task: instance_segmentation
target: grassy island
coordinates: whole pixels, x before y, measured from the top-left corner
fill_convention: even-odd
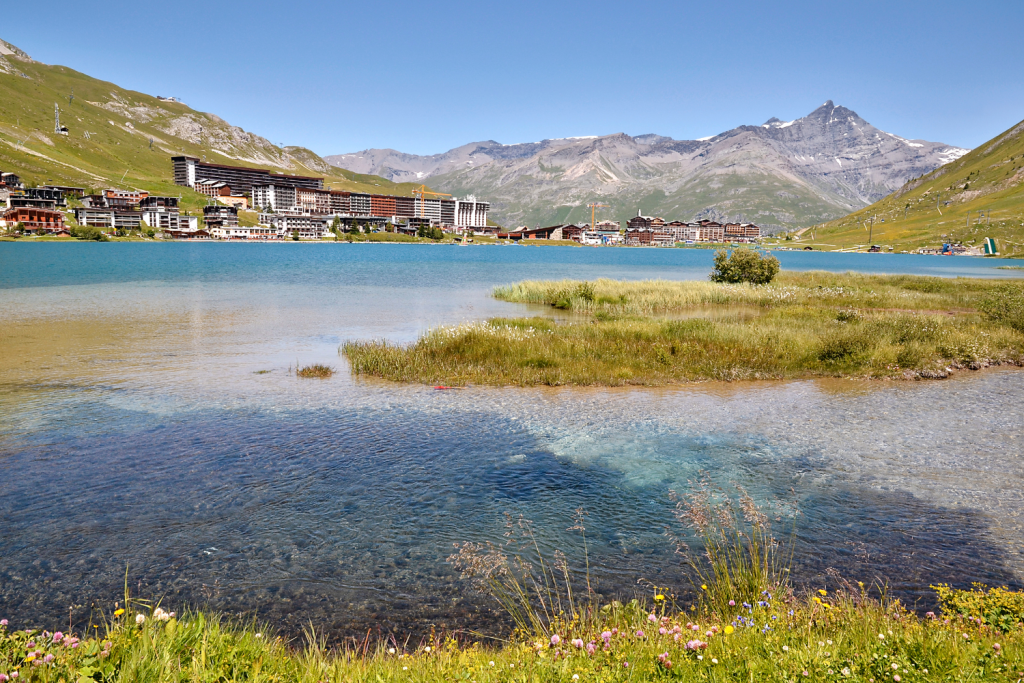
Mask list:
[[[450,385],[656,385],[713,380],[775,379],[808,377],[939,378],[958,368],[976,369],[995,364],[1024,364],[1024,282],[979,279],[783,272],[768,285],[728,284],[694,281],[528,281],[495,289],[493,295],[502,301],[547,306],[562,315],[507,318],[433,329],[409,346],[381,341],[350,342],[342,346],[354,373],[400,381]]]

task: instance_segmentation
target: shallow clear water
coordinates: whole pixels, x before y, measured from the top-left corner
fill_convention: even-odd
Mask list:
[[[537,277],[704,278],[710,266],[710,251],[353,245],[0,245],[0,614],[19,624],[52,625],[119,595],[127,566],[133,587],[173,605],[190,603],[261,615],[293,633],[312,621],[336,636],[366,631],[369,626],[414,632],[435,624],[489,628],[497,622],[488,602],[468,592],[445,560],[457,541],[502,540],[502,512],[521,513],[536,523],[545,545],[581,557],[579,537],[568,531],[574,508],[586,507],[591,557],[601,592],[628,596],[640,578],[685,588],[679,560],[664,534],[671,522],[670,490],[683,491],[703,473],[721,485],[742,484],[760,499],[797,502],[795,576],[819,586],[829,566],[856,580],[884,579],[911,600],[927,600],[929,582],[1021,584],[1024,568],[1023,374],[1013,370],[970,373],[944,382],[884,383],[821,381],[694,386],[663,389],[557,389],[477,388],[449,392],[352,378],[336,348],[345,339],[377,337],[408,341],[433,325],[525,311],[486,296],[491,285]],[[1013,275],[978,258],[780,253],[784,267],[986,276]],[[329,381],[298,380],[288,370],[296,362],[327,362],[341,371]]]

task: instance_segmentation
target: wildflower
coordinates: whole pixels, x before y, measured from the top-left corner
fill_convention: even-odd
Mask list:
[[[893,676],[893,680],[897,683],[901,680],[900,676],[898,674]]]
[[[30,641],[26,643],[26,648],[28,648],[30,649],[35,647],[36,643],[34,641]]]
[[[608,631],[603,631],[600,636],[606,643],[610,642],[612,636],[612,632]]]
[[[0,683],[5,683],[10,680],[9,679],[7,675],[5,674],[0,673]]]
[[[54,659],[54,655],[52,654],[48,654],[43,657],[43,661],[46,663],[51,663]]]
[[[136,615],[136,619],[135,620],[137,625],[141,625],[145,622],[146,618],[144,614],[140,613]]]
[[[701,587],[702,590],[708,590],[708,588],[706,584],[702,584]]]
[[[58,632],[54,633],[52,637],[52,642],[55,643],[59,642],[64,638],[64,634],[63,633],[58,631]]]
[[[592,641],[587,644],[586,649],[589,656],[595,654],[597,646],[596,647],[596,642]]]
[[[788,652],[789,650],[789,649],[788,645],[784,645],[782,648],[782,649],[784,652]]]
[[[898,670],[898,664],[894,663],[892,665],[891,663],[891,667],[894,671],[897,670]]]
[[[993,643],[993,648],[998,654],[1001,650],[1001,646],[999,643],[995,643],[994,645]]]
[[[884,640],[885,638],[884,634],[880,633],[879,632],[878,637],[880,640]]]
[[[805,677],[809,676],[809,672],[806,670],[805,669],[802,673],[803,676]]]
[[[703,661],[703,655],[698,655],[697,657],[698,661]]]
[[[728,604],[730,605],[728,606],[735,606],[735,602],[734,600],[730,600]]]
[[[408,670],[408,666],[403,666],[403,671]]]
[[[664,627],[660,627],[658,632],[659,632],[660,635],[664,635],[667,633],[667,629],[664,628]]]
[[[388,653],[393,655],[396,651],[394,647],[388,649]]]
[[[120,616],[126,612],[123,608],[119,608],[114,611],[114,616],[116,617]]]
[[[257,638],[262,638],[262,633],[256,633],[255,636]]]
[[[30,662],[36,659],[36,656],[34,652],[30,652],[32,653],[29,653],[25,660],[26,662]]]
[[[969,634],[965,633],[962,634],[964,639],[969,639]]]
[[[489,662],[489,664],[492,668],[493,667],[495,666],[495,662],[493,660]]]
[[[574,638],[570,643],[578,649],[579,649],[583,648],[585,644],[583,640],[578,638]]]
[[[611,632],[612,635],[618,635],[619,631],[616,626],[616,628],[613,628]]]
[[[822,604],[822,602],[820,598],[816,596],[813,599],[814,602],[818,604]]]
[[[646,636],[645,635],[644,631],[640,630],[637,630],[636,633],[636,637],[640,638],[644,638]]]
[[[7,619],[0,619],[0,627],[6,627],[8,624],[9,623]]]
[[[934,619],[935,617],[935,613],[930,611],[928,613],[927,611],[925,616],[930,619]]]
[[[744,608],[748,609],[748,610],[752,608],[752,605],[746,602],[745,602],[741,604]]]
[[[726,635],[731,634],[733,633],[735,629],[732,625],[726,625],[723,630],[723,631]]]
[[[574,674],[572,677],[572,680],[579,680],[579,676],[578,674]]]
[[[818,592],[821,596],[827,596],[827,591],[823,589],[819,589]]]
[[[656,615],[652,613],[653,614],[649,614],[648,619],[648,621],[653,623],[658,621],[658,619]]]
[[[629,666],[629,662],[628,661],[624,661],[623,663],[623,667],[626,668],[630,667]]]
[[[424,652],[426,653],[430,653],[431,651],[431,647],[429,646],[425,646],[424,648]]]
[[[714,658],[710,661],[712,661],[712,664],[717,664],[719,663],[717,659],[718,658]]]
[[[559,635],[555,634],[550,637],[550,642],[552,646],[556,646],[560,643],[561,639]]]
[[[665,600],[665,596],[661,594],[659,594],[654,596],[655,601],[663,601]]]

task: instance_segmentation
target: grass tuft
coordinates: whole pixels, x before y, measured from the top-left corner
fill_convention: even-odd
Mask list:
[[[298,377],[307,378],[326,379],[332,377],[335,371],[333,367],[322,364],[312,364],[307,366],[297,367],[296,374]]]

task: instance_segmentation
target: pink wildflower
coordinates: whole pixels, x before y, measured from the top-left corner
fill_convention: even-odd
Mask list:
[[[59,642],[64,638],[64,634],[63,633],[58,631],[58,632],[54,633],[52,637],[52,642],[55,643]]]
[[[561,641],[561,639],[559,635],[555,634],[550,637],[550,642],[552,646],[557,646]]]
[[[0,626],[5,627],[9,624],[7,623],[9,623],[7,619],[0,619]]]
[[[899,675],[897,674],[893,676],[893,681],[894,679],[895,683],[899,683],[901,679]]]
[[[583,640],[578,638],[574,638],[576,639],[572,639],[571,644],[577,648],[579,649],[583,648],[585,644]]]
[[[636,633],[636,637],[640,638],[644,638],[646,636],[645,635],[644,631],[640,630],[637,630]]]
[[[658,621],[658,619],[656,615],[652,613],[653,614],[649,614],[648,619],[648,621],[654,623]]]
[[[664,628],[664,627],[660,627],[658,632],[659,632],[660,635],[664,635],[667,633],[667,629]]]
[[[54,655],[52,654],[48,654],[43,657],[43,661],[46,663],[51,663],[54,659]]]
[[[998,642],[993,645],[993,648],[998,654],[1001,650],[1001,646]]]
[[[730,600],[728,604],[730,605],[728,606],[735,606],[735,602],[734,600]]]
[[[612,635],[613,635],[611,631],[606,631],[602,632],[600,637],[607,643],[610,642]]]
[[[680,640],[681,636],[681,634],[680,633],[676,633],[674,636],[674,641],[677,642]]]
[[[597,647],[595,642],[592,641],[587,644],[586,649],[589,656],[595,654]]]

